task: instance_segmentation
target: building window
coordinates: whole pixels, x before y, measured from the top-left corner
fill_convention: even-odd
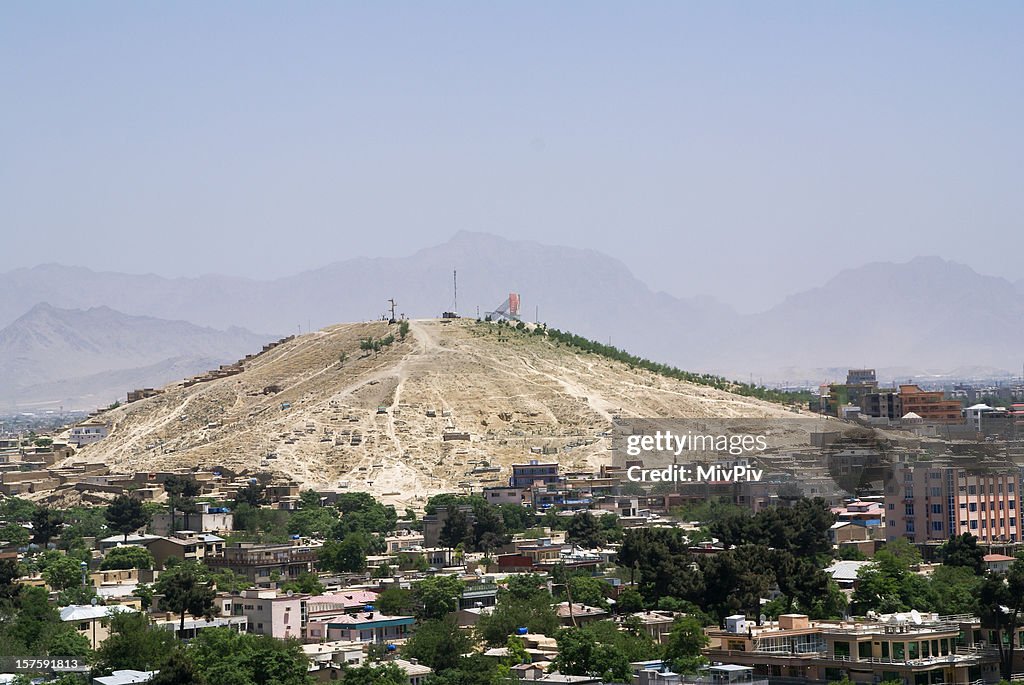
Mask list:
[[[870,642],[858,642],[858,657],[861,659],[868,659],[872,657],[872,646]]]
[[[943,527],[942,522],[940,521],[933,521],[932,524],[932,530],[935,531],[941,531]]]
[[[942,512],[942,505],[938,504],[935,504],[931,505],[931,513],[936,514],[941,514]]]

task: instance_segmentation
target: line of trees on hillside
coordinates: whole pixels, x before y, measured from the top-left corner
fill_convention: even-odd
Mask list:
[[[620,348],[581,336],[570,332],[539,325],[532,330],[534,335],[546,335],[549,339],[586,353],[595,354],[627,364],[632,368],[638,368],[667,377],[710,387],[758,399],[780,403],[806,405],[812,398],[810,391],[785,391],[768,388],[762,385],[744,383],[713,374],[689,372],[668,364],[657,362],[631,354]],[[508,328],[523,331],[526,327],[522,321],[515,325],[508,324]]]

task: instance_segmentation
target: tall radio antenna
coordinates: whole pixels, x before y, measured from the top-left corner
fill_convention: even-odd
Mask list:
[[[458,313],[457,296],[457,270],[453,270],[454,301],[453,310],[456,314]]]

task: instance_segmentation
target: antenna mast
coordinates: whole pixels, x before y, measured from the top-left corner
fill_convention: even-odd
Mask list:
[[[391,304],[390,305],[391,314],[389,323],[393,323],[396,321],[395,316],[396,303],[394,299],[395,298],[391,298],[387,301]]]
[[[454,303],[453,307],[454,313],[458,314],[457,295],[457,270],[453,270],[453,275],[454,297]]]

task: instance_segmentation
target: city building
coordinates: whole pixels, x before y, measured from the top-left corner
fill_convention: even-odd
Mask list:
[[[778,679],[789,678],[796,682],[827,682],[848,679],[854,683],[874,683],[891,680],[918,685],[988,682],[999,681],[998,654],[978,644],[981,633],[978,620],[964,617],[945,619],[935,615],[913,614],[889,615],[874,619],[839,621],[811,621],[803,614],[783,614],[775,621],[758,624],[739,615],[728,617],[725,628],[708,629],[709,645],[703,652],[708,660],[752,667],[756,676]]]
[[[167,535],[172,532],[172,525],[174,531],[189,531],[219,534],[230,533],[233,529],[233,514],[225,507],[214,506],[207,502],[198,502],[196,513],[185,513],[177,511],[172,518],[170,512],[159,512],[153,516],[151,529],[157,535]]]
[[[915,543],[942,542],[954,536],[969,533],[984,543],[1019,542],[1018,492],[1020,469],[1011,464],[976,465],[969,467],[939,462],[895,463],[885,491],[886,517],[886,539],[891,540],[903,537]]]
[[[899,388],[899,397],[901,416],[912,413],[917,415],[927,422],[944,423],[961,423],[963,418],[960,400],[946,399],[942,391],[926,391],[913,384],[901,384]]]
[[[531,460],[525,464],[513,464],[511,476],[509,482],[509,487],[520,489],[530,488],[539,483],[543,485],[555,484],[560,481],[558,462],[541,463],[537,460]]]
[[[307,627],[307,640],[313,642],[326,640],[331,641],[339,640],[366,643],[384,643],[406,639],[416,619],[411,616],[387,616],[374,611],[355,614],[343,614],[335,616],[310,618]]]
[[[310,596],[303,594],[284,594],[274,590],[257,590],[249,589],[235,595],[220,596],[223,614],[246,617],[249,632],[281,639],[293,638],[300,639],[304,637],[308,617],[307,609]]]
[[[109,426],[107,423],[97,419],[90,419],[77,425],[72,428],[68,442],[78,447],[94,443],[106,437],[109,432]]]
[[[224,547],[222,556],[207,558],[205,563],[215,569],[226,568],[245,576],[253,583],[262,584],[269,583],[278,578],[285,580],[296,578],[304,573],[311,573],[317,557],[315,550],[311,546],[286,543],[278,544],[262,544],[242,542]]]
[[[223,538],[212,534],[196,533],[189,531],[180,531],[169,537],[159,537],[143,544],[151,553],[158,567],[163,567],[170,558],[174,558],[184,561],[204,561],[223,553],[225,542]]]
[[[135,609],[120,605],[105,606],[99,605],[70,605],[60,608],[60,620],[73,626],[77,633],[89,639],[92,650],[96,649],[110,636],[110,617],[118,613],[134,613]]]

